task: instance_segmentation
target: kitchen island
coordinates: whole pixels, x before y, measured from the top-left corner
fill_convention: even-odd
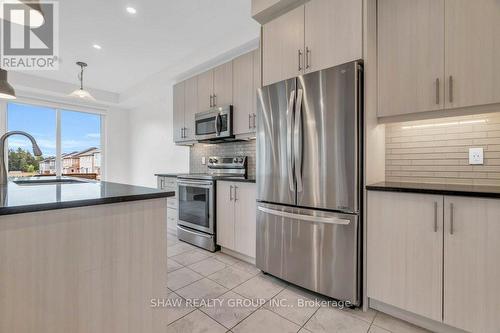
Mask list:
[[[0,332],[40,333],[73,332],[163,332],[166,328],[166,308],[151,308],[151,298],[166,298],[166,198],[176,193],[108,182],[79,181],[68,179],[48,179],[43,177],[32,182],[11,182],[1,187],[0,218]]]

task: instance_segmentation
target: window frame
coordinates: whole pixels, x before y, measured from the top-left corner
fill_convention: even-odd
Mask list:
[[[14,103],[45,107],[54,109],[56,116],[56,176],[62,176],[62,156],[61,115],[63,111],[78,112],[100,116],[100,138],[101,160],[101,180],[106,180],[106,149],[105,145],[106,141],[106,114],[105,110],[97,109],[70,104],[58,103],[42,100],[27,98],[18,98],[14,100],[0,100],[0,135],[7,133],[8,117],[8,103]],[[8,155],[8,149],[5,152],[4,160],[7,161]]]

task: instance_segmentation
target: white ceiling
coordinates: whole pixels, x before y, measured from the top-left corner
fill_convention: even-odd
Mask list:
[[[123,92],[161,71],[172,71],[173,76],[179,74],[179,70],[188,70],[190,66],[205,62],[218,55],[253,40],[259,36],[259,25],[250,18],[250,0],[60,0],[60,67],[58,71],[41,71],[24,73],[77,84],[78,67],[73,63],[84,60],[89,66],[85,74],[85,86],[118,93]],[[126,6],[134,6],[138,13],[133,17],[125,11]],[[103,49],[97,50],[91,46],[95,43],[101,45]]]

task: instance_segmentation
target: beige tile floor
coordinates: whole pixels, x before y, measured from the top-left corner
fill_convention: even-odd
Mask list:
[[[323,333],[422,333],[427,331],[384,314],[371,310],[365,313],[358,310],[332,308],[318,305],[314,300],[325,300],[317,295],[260,272],[256,267],[222,253],[210,253],[180,241],[174,235],[168,234],[168,275],[167,286],[169,290],[168,299],[172,301],[168,313],[168,332],[193,333],[216,333],[220,332],[247,333],[261,332],[286,333]]]

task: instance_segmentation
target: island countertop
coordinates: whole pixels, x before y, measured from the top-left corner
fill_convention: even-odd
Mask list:
[[[10,181],[7,185],[0,185],[0,215],[7,215],[59,209],[99,205],[131,201],[145,200],[170,197],[175,196],[175,192],[169,192],[145,187],[102,181],[101,182],[84,180],[76,183],[40,184],[25,184],[21,185]]]

